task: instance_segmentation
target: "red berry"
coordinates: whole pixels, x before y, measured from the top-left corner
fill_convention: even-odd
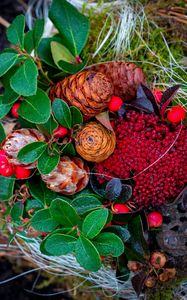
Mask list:
[[[0,165],[0,175],[7,177],[9,177],[13,175],[14,173],[14,167],[10,164],[6,163],[8,164],[4,164]]]
[[[112,96],[110,102],[108,103],[108,107],[109,111],[114,112],[118,111],[121,107],[123,103],[122,99],[120,97],[116,96]]]
[[[58,126],[58,128],[54,130],[53,134],[55,138],[61,138],[65,137],[68,133],[68,129],[62,126]]]
[[[16,118],[18,118],[19,114],[18,115],[18,110],[21,104],[20,102],[16,102],[12,107],[11,112],[12,116]]]
[[[123,204],[117,204],[113,205],[112,209],[113,213],[117,214],[120,213],[128,213],[130,211],[127,205]]]
[[[166,254],[164,254],[161,252],[157,251],[153,253],[152,254],[150,258],[150,262],[153,267],[157,269],[162,268],[163,268],[166,263],[167,259],[165,255]]]
[[[0,150],[0,165],[4,164],[8,164],[8,161],[4,150]]]
[[[156,212],[151,212],[147,215],[147,219],[148,225],[150,228],[156,228],[161,226],[163,222],[163,217],[161,213],[159,212],[154,211]]]
[[[25,179],[29,177],[31,174],[31,173],[30,169],[26,169],[25,167],[20,166],[16,166],[15,168],[15,172],[16,178],[22,180],[20,179]]]
[[[163,93],[162,91],[158,89],[155,89],[152,91],[155,98],[158,103],[162,102],[161,101],[161,100]]]
[[[174,123],[178,123],[184,120],[186,116],[186,112],[184,108],[180,106],[175,106],[171,108],[167,115],[167,118],[169,122]]]

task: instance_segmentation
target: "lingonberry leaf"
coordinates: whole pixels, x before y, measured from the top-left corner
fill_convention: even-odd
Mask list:
[[[56,233],[52,234],[48,237],[45,240],[45,242],[43,246],[45,250],[46,252],[47,250],[48,255],[57,256],[65,255],[69,253],[74,251],[76,246],[77,238],[74,237],[66,234],[65,234]]]
[[[7,105],[2,103],[3,98],[4,97],[0,95],[0,119],[2,119],[7,113],[8,115],[8,113],[10,110],[12,106],[11,104],[7,104]]]
[[[51,204],[50,209],[51,214],[56,221],[60,224],[65,226],[69,226],[72,227],[80,223],[80,219],[76,211],[73,206],[66,201],[62,199],[56,198],[58,199],[53,200]]]
[[[33,31],[33,39],[34,49],[37,50],[39,44],[42,36],[43,35],[44,27],[44,20],[42,19],[37,19],[34,24]]]
[[[62,70],[62,71],[66,73],[73,74],[78,72],[82,70],[86,66],[87,62],[86,60],[81,63],[69,63],[65,61],[61,60],[58,63],[58,68]]]
[[[89,29],[89,22],[88,18],[81,14],[75,7],[65,0],[53,0],[51,7],[49,11],[49,17],[55,26],[58,30],[63,39],[63,44],[69,49],[71,49],[73,55],[75,56],[80,54],[86,43],[88,37]]]
[[[8,38],[9,42],[15,45],[17,45],[22,48],[24,44],[24,37],[25,21],[25,17],[22,15],[18,15],[14,20],[10,26],[8,28],[6,33]]]
[[[78,238],[76,245],[75,254],[75,255],[78,262],[83,268],[89,271],[94,272],[98,271],[100,269],[101,265],[101,261],[100,256],[98,251],[91,241],[82,235]]]
[[[60,155],[57,150],[53,149],[53,150],[46,148],[45,150],[40,157],[39,157],[37,166],[40,173],[45,175],[48,174],[53,171],[58,164],[60,159]]]
[[[83,118],[82,114],[78,108],[74,106],[71,106],[70,108],[72,119],[72,127],[76,125],[84,123],[83,122]]]
[[[107,221],[108,217],[108,209],[102,208],[103,209],[98,209],[92,212],[87,215],[83,222],[82,228],[82,232],[84,235],[86,237],[90,239],[91,239],[98,235],[105,225]]]
[[[12,104],[16,102],[19,97],[20,96],[16,93],[15,92],[11,87],[7,85],[7,87],[5,89],[2,99],[2,103],[6,105]]]
[[[124,245],[122,241],[116,234],[109,232],[102,232],[104,233],[100,233],[95,239],[94,237],[93,243],[98,251],[100,255],[105,256],[112,255],[113,257],[117,257],[121,255],[124,251]]]
[[[46,38],[42,38],[40,42],[39,46],[37,50],[37,52],[42,61],[46,63],[48,65],[54,67],[52,68],[57,68],[56,64],[54,62],[51,51],[51,42],[55,41],[61,44],[63,43],[62,37],[61,39],[59,36],[53,36],[55,37]]]
[[[17,94],[25,96],[31,96],[36,94],[37,90],[37,82],[38,70],[32,58],[27,58],[23,64],[22,64],[11,78],[10,81],[10,85],[11,87]]]
[[[113,200],[112,201],[119,197],[122,190],[122,184],[120,180],[121,179],[115,178],[111,179],[107,184],[105,190],[105,198],[109,200]]]
[[[51,51],[53,59],[56,65],[58,66],[59,61],[62,61],[60,60],[70,63],[75,63],[75,58],[71,53],[65,46],[60,43],[56,41],[52,41],[51,44]]]
[[[33,30],[31,30],[27,32],[24,37],[24,48],[29,54],[33,51],[34,47],[33,34]]]
[[[53,102],[52,105],[52,109],[55,117],[58,122],[63,126],[67,128],[71,128],[72,122],[72,118],[70,109],[66,102],[61,99],[56,98]]]
[[[113,132],[114,131],[110,122],[109,113],[108,111],[104,112],[103,112],[97,115],[96,116],[95,118],[105,127],[109,130]]]
[[[46,123],[49,119],[50,115],[50,100],[46,93],[42,90],[38,88],[36,95],[31,96],[26,98],[21,104],[18,111],[19,115],[23,118],[32,123],[38,124],[42,124]]]
[[[138,297],[139,297],[139,296],[143,289],[145,280],[146,280],[147,274],[143,271],[140,272],[133,277],[132,278],[131,280],[132,284],[133,287]]]
[[[0,54],[0,77],[2,76],[15,64],[18,57],[18,54],[16,53],[5,53],[7,52]]]
[[[3,142],[6,137],[6,135],[4,129],[4,128],[1,122],[0,123],[0,144]]]
[[[127,228],[124,227],[119,225],[112,225],[110,226],[106,228],[105,227],[105,231],[114,233],[119,236],[124,243],[128,241],[130,238],[130,234]]]
[[[16,202],[11,209],[10,214],[13,221],[17,224],[21,224],[21,217],[23,216],[24,204],[21,202]]]
[[[161,106],[161,117],[164,118],[164,115],[165,111],[170,103],[173,99],[180,87],[179,83],[178,85],[173,86],[169,88],[163,93],[160,104]]]
[[[38,199],[28,199],[26,202],[25,209],[27,212],[32,209],[32,210],[36,211],[44,208],[44,204]]]
[[[131,198],[132,194],[132,187],[131,185],[123,184],[122,185],[122,186],[120,194],[117,198],[117,202],[120,203],[125,203]]]
[[[0,199],[3,201],[7,200],[11,198],[13,194],[14,186],[15,182],[15,178],[11,177],[6,177],[0,176]]]
[[[50,232],[56,228],[59,224],[52,216],[50,212],[49,208],[45,209],[42,209],[36,212],[32,218],[31,220],[31,224],[33,228],[39,231],[44,232]]]
[[[76,151],[74,145],[70,142],[68,143],[63,147],[62,151],[63,155],[68,155],[75,156],[76,155]]]
[[[87,194],[81,194],[79,195],[74,197],[74,198],[71,202],[71,204],[75,209],[79,215],[81,215],[88,212],[98,208],[101,208],[102,204],[98,199],[96,196]]]
[[[39,158],[45,150],[47,147],[47,143],[43,142],[32,142],[23,147],[18,153],[17,157],[19,161],[25,164],[29,164],[39,159]]]

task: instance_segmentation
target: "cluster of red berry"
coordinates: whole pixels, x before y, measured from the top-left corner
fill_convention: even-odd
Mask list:
[[[161,122],[155,114],[146,114],[139,112],[129,111],[124,120],[120,119],[116,120],[114,124],[114,129],[116,133],[116,148],[113,154],[106,160],[100,163],[96,164],[96,172],[107,176],[98,176],[99,182],[102,183],[110,179],[107,175],[113,177],[125,179],[133,177],[135,184],[133,194],[133,198],[139,206],[147,206],[151,204],[157,206],[164,203],[166,199],[170,199],[178,195],[187,179],[187,167],[186,163],[187,159],[187,143],[186,136],[187,130],[185,125],[169,125],[165,122]],[[168,150],[178,134],[179,135],[176,141],[169,151]]]
[[[0,150],[0,175],[7,177],[9,177],[15,175],[17,179],[24,179],[28,178],[31,174],[31,171],[22,166],[10,164],[4,150]]]

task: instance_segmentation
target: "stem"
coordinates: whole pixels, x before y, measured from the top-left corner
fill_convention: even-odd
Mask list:
[[[41,63],[40,59],[36,59],[35,61],[36,61],[38,68],[41,72],[42,74],[51,85],[54,85],[53,81],[52,81],[44,71]]]

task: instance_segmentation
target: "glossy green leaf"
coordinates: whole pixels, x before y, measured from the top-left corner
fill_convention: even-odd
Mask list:
[[[54,130],[58,127],[58,123],[54,120],[53,116],[51,115],[47,122],[39,125],[40,127],[40,131],[44,133],[46,135],[52,135]]]
[[[76,151],[74,145],[71,143],[67,143],[63,148],[62,152],[64,156],[65,155],[69,155],[74,156],[76,155]]]
[[[38,169],[41,174],[48,174],[54,170],[54,169],[58,164],[60,160],[60,154],[55,150],[52,151],[47,148],[46,148],[44,152],[42,154],[38,160]]]
[[[83,116],[79,109],[77,107],[73,106],[71,106],[70,109],[72,117],[72,128],[74,125],[81,124],[83,123]]]
[[[6,136],[3,125],[2,124],[1,122],[0,125],[0,144],[5,140]]]
[[[2,201],[10,199],[12,197],[14,188],[15,179],[12,177],[6,177],[0,176],[0,200]]]
[[[75,62],[75,58],[71,53],[65,46],[58,42],[54,41],[52,41],[51,44],[51,51],[53,59],[56,65],[58,66],[58,62],[61,60],[71,63]]]
[[[7,37],[10,43],[20,46],[22,48],[24,44],[24,37],[25,21],[25,17],[22,15],[18,15],[14,20],[10,26],[8,28],[6,33],[7,35]]]
[[[80,236],[77,241],[76,246],[75,254],[78,262],[83,268],[89,271],[95,272],[99,270],[101,266],[101,261],[99,253],[93,243],[83,236]]]
[[[10,105],[16,102],[17,100],[20,96],[16,93],[15,92],[10,86],[8,88],[8,85],[5,89],[2,99],[2,104],[9,105]]]
[[[42,209],[38,211],[34,214],[34,215],[31,220],[31,224],[33,228],[39,231],[46,232],[50,232],[56,228],[58,226],[58,222],[57,221],[52,218],[54,217],[52,217],[49,209]]]
[[[21,218],[23,215],[24,206],[22,202],[16,202],[13,206],[10,212],[11,217],[14,222],[18,224],[21,224]]]
[[[80,219],[77,213],[73,207],[72,205],[71,205],[66,201],[56,198],[58,199],[53,200],[51,204],[50,209],[51,214],[56,221],[60,224],[68,227],[72,227],[76,225],[80,222]]]
[[[93,243],[97,249],[100,255],[104,256],[111,255],[115,257],[117,257],[121,255],[124,251],[124,245],[122,241],[116,234],[107,232],[104,232],[100,234],[93,240]]]
[[[21,103],[21,106],[20,106],[18,111],[20,116],[28,121],[32,123],[41,124],[46,123],[48,120],[50,116],[50,100],[46,93],[43,90],[39,89],[38,88],[36,95],[28,97]]]
[[[27,96],[35,95],[37,91],[37,82],[38,70],[34,62],[31,58],[27,58],[24,63],[19,68],[11,78],[10,81],[10,85],[13,90],[18,94],[20,95]]]
[[[32,142],[21,149],[18,153],[17,157],[19,161],[25,164],[29,164],[35,161],[40,157],[47,147],[47,144],[44,142]]]
[[[85,61],[79,64],[78,63],[74,64],[70,63],[60,60],[58,63],[58,68],[62,70],[62,71],[66,73],[73,74],[78,72],[82,70],[86,66],[87,62],[88,61]]]
[[[31,30],[27,32],[24,37],[24,49],[29,53],[31,53],[33,51],[34,47],[33,34],[33,30]]]
[[[2,104],[1,100],[2,102],[2,98],[0,95],[0,119],[1,119],[6,115],[7,115],[10,110],[12,106],[11,104],[9,105]]]
[[[124,227],[119,225],[114,225],[107,227],[105,230],[105,231],[114,233],[119,236],[124,243],[128,241],[130,238],[130,234],[127,228]]]
[[[0,77],[2,76],[15,64],[18,57],[18,54],[16,53],[4,53],[0,54]]]
[[[38,199],[30,199],[26,201],[26,203],[25,208],[27,212],[32,209],[35,211],[39,210],[43,208],[44,208],[44,204]]]
[[[43,203],[46,205],[50,205],[51,201],[56,198],[57,198],[57,193],[54,192],[48,189],[44,182],[39,178],[41,177],[36,176],[30,180],[29,181],[29,190],[33,198],[38,199]]]
[[[36,19],[35,24],[34,22],[33,33],[33,39],[34,49],[37,49],[40,42],[41,38],[43,34],[44,28],[44,20],[42,19]]]
[[[57,233],[50,235],[45,241],[44,245],[44,249],[46,250],[49,255],[58,256],[65,255],[69,253],[74,251],[75,249],[76,244],[77,240],[76,238],[69,235]]]
[[[69,107],[66,102],[61,99],[56,98],[53,102],[52,105],[52,109],[55,117],[58,122],[63,126],[67,128],[71,128],[72,121],[71,112]]]
[[[51,51],[51,42],[54,41],[58,42],[59,43],[63,43],[63,40],[60,38],[56,36],[49,38],[42,38],[42,40],[40,42],[39,46],[37,50],[38,54],[42,61],[51,66],[55,68],[57,68],[57,67],[54,62]]]
[[[75,196],[74,198],[71,203],[71,204],[76,210],[79,215],[80,215],[98,208],[101,208],[102,204],[98,199],[98,198],[92,195],[86,194],[81,194],[83,195]]]
[[[83,223],[82,230],[83,234],[88,238],[91,239],[98,235],[105,225],[107,221],[108,215],[108,209],[102,208],[103,209],[98,209],[88,214],[85,219]]]
[[[89,29],[89,22],[88,18],[83,15],[72,5],[68,2],[64,0],[53,0],[52,5],[49,12],[49,17],[52,21],[53,23],[56,27],[63,38],[64,44],[68,49],[71,49],[72,53],[74,56],[80,53],[84,47],[86,43],[88,37]]]

